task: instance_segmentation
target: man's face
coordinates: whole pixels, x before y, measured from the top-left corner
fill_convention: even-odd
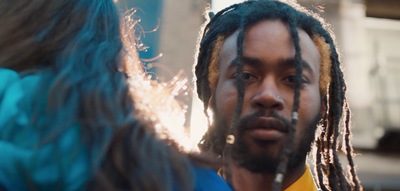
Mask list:
[[[288,135],[288,125],[290,121],[294,100],[294,89],[295,65],[294,60],[295,50],[288,30],[288,26],[277,20],[266,20],[255,24],[246,31],[243,49],[243,76],[245,83],[243,105],[236,141],[233,147],[232,157],[238,164],[254,172],[274,172],[279,160],[279,155]],[[289,162],[289,168],[293,168],[304,161],[314,137],[315,128],[320,118],[321,108],[321,100],[319,88],[320,62],[320,55],[317,48],[307,34],[302,30],[298,30],[299,35],[303,69],[302,78],[300,105],[298,111],[298,121],[294,141],[294,153]],[[220,73],[216,87],[213,93],[211,105],[216,116],[215,121],[217,128],[229,129],[230,127],[238,96],[235,83],[236,67],[231,61],[236,57],[236,44],[238,32],[237,32],[226,39],[221,50],[219,63]]]

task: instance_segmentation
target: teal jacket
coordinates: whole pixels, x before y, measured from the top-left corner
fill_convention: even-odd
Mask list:
[[[41,139],[38,127],[33,127],[29,125],[33,111],[30,108],[32,101],[31,97],[46,95],[46,92],[37,91],[38,84],[41,80],[41,75],[27,75],[21,78],[16,72],[9,70],[0,68],[0,191],[2,186],[7,190],[13,191],[38,190],[54,190],[77,191],[84,190],[86,183],[93,175],[91,169],[95,168],[100,165],[101,160],[89,167],[89,158],[96,157],[96,152],[90,152],[86,150],[80,139],[80,129],[79,125],[71,125],[56,139],[48,142],[38,147],[38,144]],[[193,165],[193,175],[195,182],[194,191],[231,191],[230,187],[213,170]],[[34,103],[41,104],[45,107],[45,98],[42,103]],[[23,106],[24,110],[18,109]]]

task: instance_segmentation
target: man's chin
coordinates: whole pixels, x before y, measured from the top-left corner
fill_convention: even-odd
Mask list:
[[[276,145],[265,145],[262,148],[260,145],[248,144],[239,143],[239,144],[234,146],[232,154],[232,158],[236,161],[238,165],[254,173],[275,173],[277,167],[279,163],[279,150],[276,152],[271,151],[276,149],[280,147]]]
[[[247,143],[243,144],[243,142],[239,140],[239,144],[234,146],[232,152],[232,159],[237,162],[239,166],[248,170],[254,173],[275,174],[278,166],[281,160],[279,152],[280,153],[282,145],[278,143],[274,143],[266,145],[261,146]],[[289,157],[288,170],[296,167],[300,163],[305,161],[306,152],[300,154],[294,151]]]
[[[279,158],[277,157],[266,156],[262,156],[248,155],[245,159],[238,161],[240,166],[248,170],[253,173],[263,173],[274,174],[276,171],[276,169],[279,164]]]

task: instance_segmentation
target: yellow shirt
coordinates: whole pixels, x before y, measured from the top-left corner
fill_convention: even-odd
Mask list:
[[[283,191],[321,191],[321,190],[317,188],[315,184],[309,168],[307,164],[306,167],[306,169],[302,176],[287,188]],[[222,168],[218,170],[218,174],[222,177]]]
[[[303,175],[291,185],[283,191],[318,191],[318,190],[315,184],[310,171],[308,165],[306,165],[306,169]]]

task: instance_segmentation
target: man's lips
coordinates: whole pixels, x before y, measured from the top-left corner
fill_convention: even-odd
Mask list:
[[[288,132],[288,127],[285,126],[283,122],[279,120],[274,117],[258,117],[254,119],[247,124],[247,130],[259,129],[270,130],[274,130],[284,132]]]
[[[252,138],[259,140],[268,141],[273,141],[278,139],[285,135],[288,131],[288,127],[284,125],[285,124],[281,121],[273,117],[258,117],[248,123],[246,129],[246,130]]]

